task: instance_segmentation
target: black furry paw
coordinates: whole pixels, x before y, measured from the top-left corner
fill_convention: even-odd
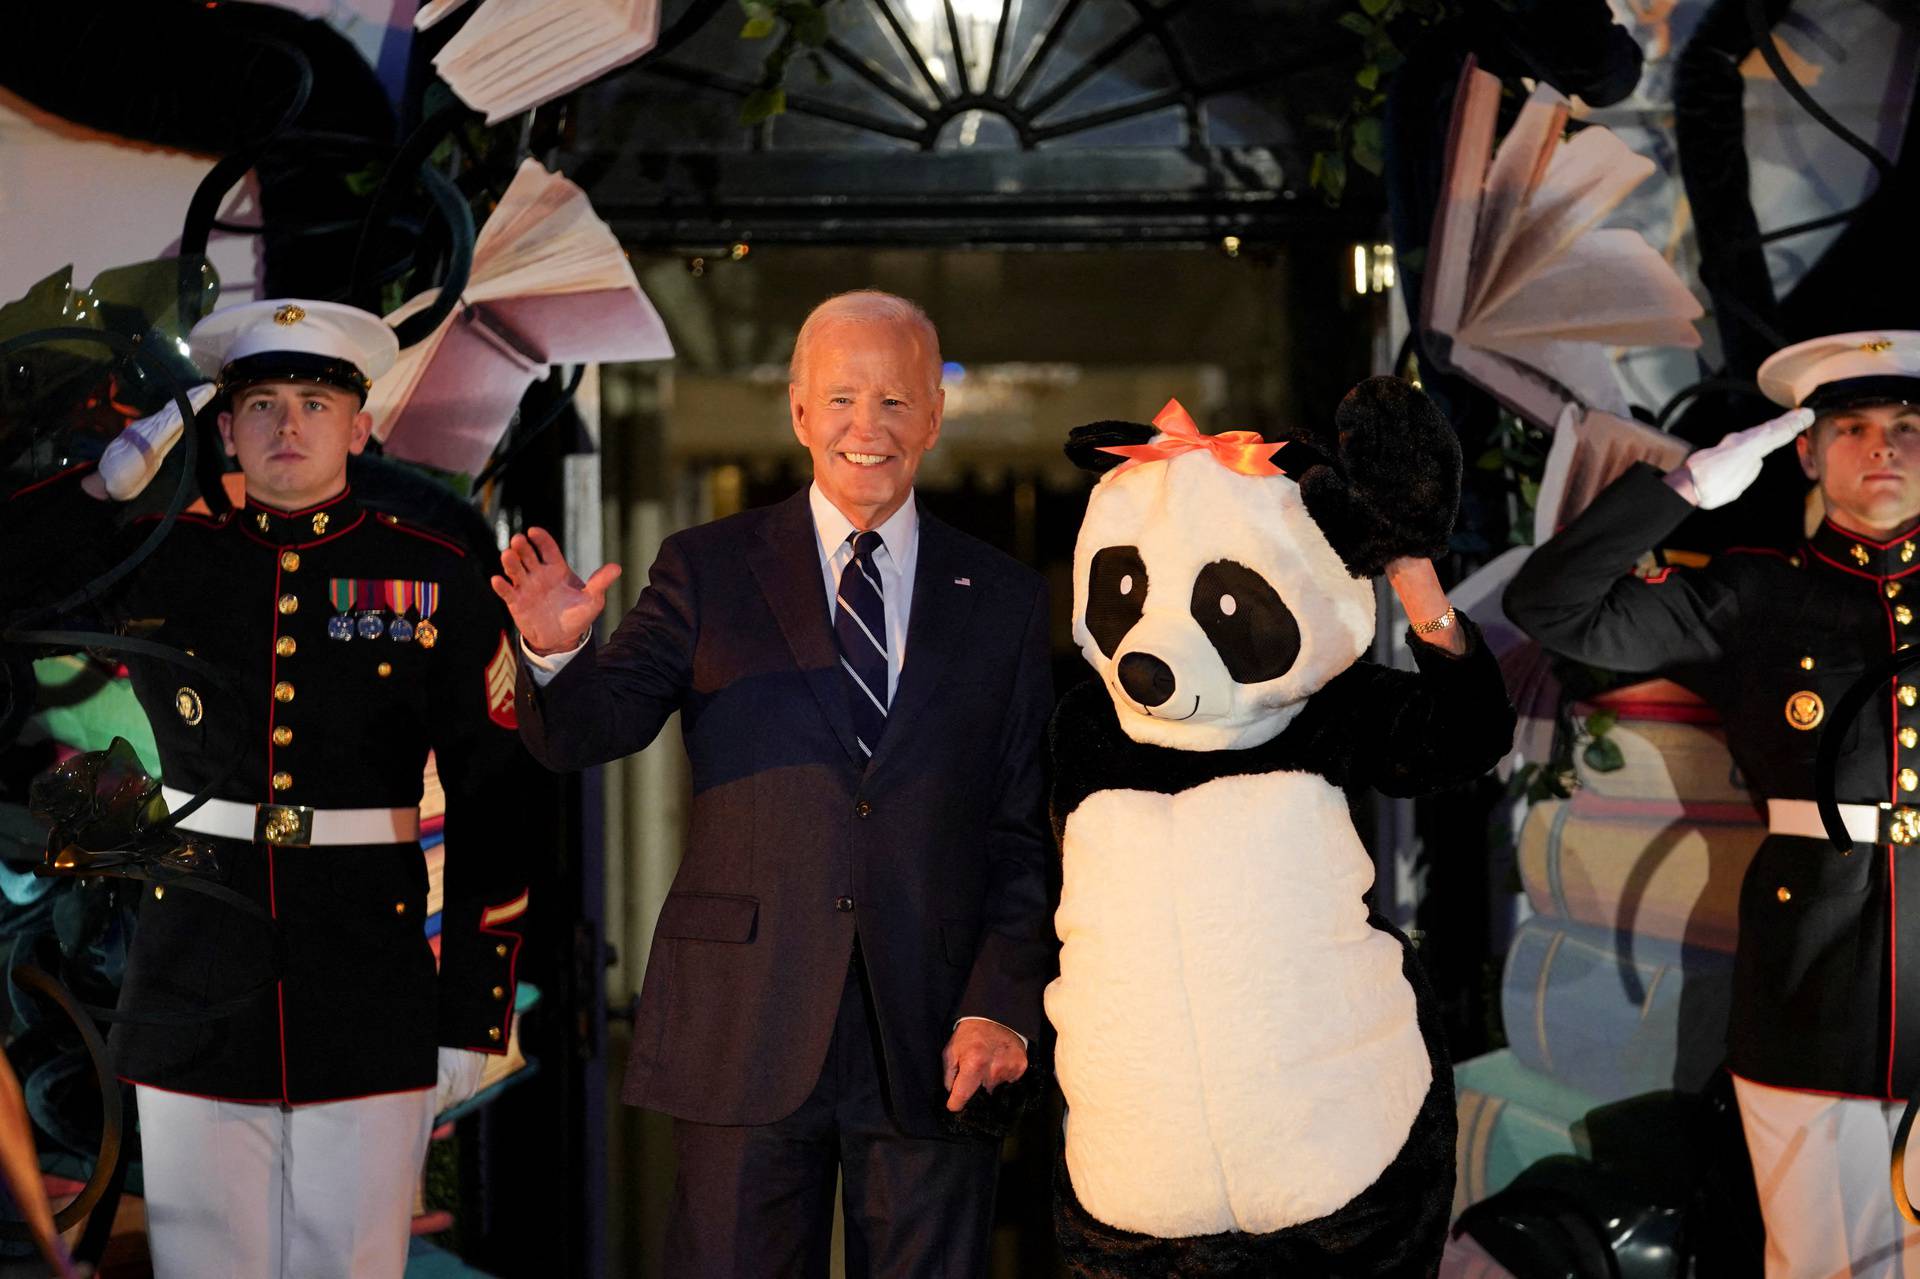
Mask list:
[[[1338,467],[1314,467],[1301,480],[1301,494],[1311,514],[1354,577],[1369,577],[1381,573],[1392,560],[1407,556],[1433,558],[1445,552],[1458,505],[1461,479],[1461,457],[1457,436],[1443,413],[1426,395],[1401,379],[1379,375],[1359,383],[1343,399],[1334,415],[1338,441]]]
[[[1019,1079],[997,1086],[991,1093],[983,1088],[976,1091],[958,1114],[946,1110],[943,1102],[941,1112],[943,1128],[947,1135],[998,1141],[1006,1136],[1016,1125],[1021,1117],[1044,1097],[1052,1082],[1052,1072],[1044,1066],[1031,1063]]]

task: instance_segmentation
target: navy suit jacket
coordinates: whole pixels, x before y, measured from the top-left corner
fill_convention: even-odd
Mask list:
[[[944,1106],[942,1051],[957,1017],[982,1015],[1026,1035],[1032,1057],[1044,1057],[1049,1035],[1040,996],[1058,968],[1051,918],[1052,853],[1045,821],[1044,733],[1052,705],[1046,584],[1035,572],[922,512],[907,650],[885,730],[870,762],[859,755],[825,597],[806,492],[783,502],[680,532],[665,540],[641,597],[604,646],[584,649],[543,689],[521,665],[519,727],[532,754],[554,770],[593,766],[645,747],[677,710],[692,769],[692,816],[684,858],[658,920],[634,1032],[624,1100],[699,1123],[768,1124],[795,1111],[819,1080],[856,937],[870,975],[892,1112],[906,1133],[935,1136]]]

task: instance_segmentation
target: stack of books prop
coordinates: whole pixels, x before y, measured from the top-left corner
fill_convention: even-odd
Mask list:
[[[1584,1153],[1582,1120],[1600,1106],[1653,1092],[1700,1090],[1723,1057],[1740,880],[1767,830],[1726,750],[1724,732],[1711,708],[1670,681],[1655,680],[1615,690],[1574,709],[1579,723],[1600,711],[1618,716],[1606,735],[1619,749],[1620,767],[1602,773],[1576,750],[1577,788],[1571,798],[1532,806],[1520,835],[1519,870],[1532,915],[1520,926],[1507,955],[1500,1002],[1509,1047],[1456,1066],[1459,1135],[1455,1213],[1502,1188],[1531,1163],[1550,1154]]]

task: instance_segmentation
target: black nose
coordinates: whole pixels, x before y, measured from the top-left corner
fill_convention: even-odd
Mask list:
[[[1162,704],[1172,697],[1176,686],[1175,674],[1165,662],[1150,654],[1135,651],[1126,654],[1119,659],[1118,670],[1120,681],[1127,694],[1140,705],[1150,707]]]

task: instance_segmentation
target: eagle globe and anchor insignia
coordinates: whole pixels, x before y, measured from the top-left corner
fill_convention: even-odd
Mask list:
[[[1818,726],[1824,718],[1824,703],[1817,693],[1807,690],[1794,692],[1787,700],[1784,713],[1789,724],[1797,730],[1808,731]]]

